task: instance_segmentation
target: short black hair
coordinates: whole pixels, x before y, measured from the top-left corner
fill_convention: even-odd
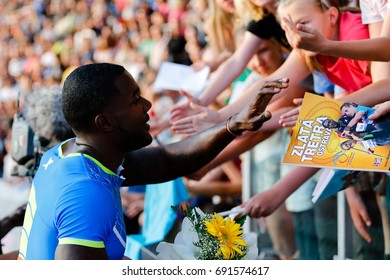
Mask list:
[[[123,74],[126,70],[123,66],[109,63],[86,64],[77,68],[69,74],[64,83],[62,95],[62,109],[66,120],[74,131],[88,131],[92,120],[101,110],[110,98],[119,94],[119,91],[114,84],[117,78]]]
[[[335,121],[331,119],[326,119],[322,121],[322,126],[326,128],[330,128],[330,124],[333,123],[335,123]]]
[[[347,102],[343,103],[340,107],[340,111],[341,110],[345,107],[355,107],[355,109],[358,105],[358,104],[351,102]]]

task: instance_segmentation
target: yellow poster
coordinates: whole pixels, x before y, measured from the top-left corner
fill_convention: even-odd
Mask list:
[[[310,93],[306,93],[300,111],[297,123],[294,128],[291,141],[285,155],[283,162],[289,164],[313,166],[314,167],[325,167],[343,169],[388,171],[390,166],[389,160],[390,154],[390,120],[373,121],[368,117],[376,110],[367,107],[358,105],[354,103],[345,103],[342,101],[328,98]]]

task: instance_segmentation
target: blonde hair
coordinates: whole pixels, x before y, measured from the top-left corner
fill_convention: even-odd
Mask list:
[[[310,0],[314,3],[313,4],[317,5],[322,9],[320,10],[325,11],[333,7],[337,8],[339,11],[343,11],[360,12],[360,11],[359,7],[355,7],[349,6],[349,5],[351,1],[349,0]],[[310,70],[311,71],[317,70],[319,71],[323,71],[323,68],[321,64],[317,61],[316,57],[310,56],[303,52],[300,52],[300,53],[306,64]],[[277,5],[278,9],[282,9],[297,0],[279,0]]]
[[[243,24],[247,25],[251,20],[258,21],[264,18],[270,12],[264,7],[260,7],[256,5],[255,5],[249,0],[234,0],[234,2],[239,18],[242,22]]]
[[[327,10],[331,7],[335,7],[340,10],[348,10],[356,12],[359,12],[359,7],[357,6],[355,7],[350,5],[351,0],[310,0],[312,1],[319,5],[323,11]],[[282,6],[287,6],[294,2],[296,0],[278,0],[277,4],[278,8],[278,9]]]
[[[235,48],[235,40],[234,35],[236,27],[237,19],[236,15],[225,11],[219,7],[215,0],[209,0],[209,7],[207,19],[206,23],[205,23],[207,31],[207,39],[209,44],[219,53],[225,51],[234,52]]]

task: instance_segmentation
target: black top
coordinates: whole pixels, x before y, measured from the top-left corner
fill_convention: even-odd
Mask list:
[[[248,31],[262,39],[266,40],[273,37],[283,46],[291,50],[291,46],[289,44],[285,35],[285,31],[283,30],[273,14],[270,13],[265,15],[263,19],[256,21],[252,20],[247,27],[247,31]]]

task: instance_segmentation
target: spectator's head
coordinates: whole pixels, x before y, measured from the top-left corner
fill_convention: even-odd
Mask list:
[[[283,63],[284,59],[284,54],[283,47],[274,39],[272,38],[268,40],[262,40],[256,53],[251,59],[248,65],[250,69],[257,72],[264,77],[268,76],[278,69]]]
[[[355,103],[346,102],[342,104],[340,108],[342,115],[347,115],[345,116],[353,117],[355,115],[357,106],[359,106]]]

